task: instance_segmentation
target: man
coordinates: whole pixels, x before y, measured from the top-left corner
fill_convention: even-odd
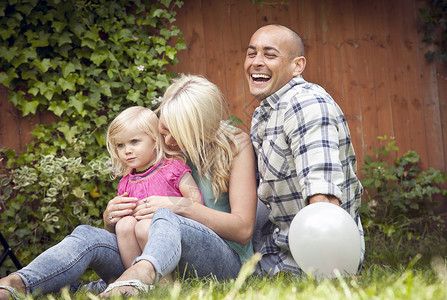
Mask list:
[[[362,229],[358,210],[363,189],[356,175],[356,160],[346,119],[337,104],[324,89],[315,84],[306,82],[301,75],[305,68],[304,45],[298,34],[286,27],[274,24],[262,27],[253,34],[248,47],[244,67],[251,95],[261,102],[254,112],[251,130],[251,138],[256,152],[258,165],[258,198],[265,206],[259,205],[257,225],[253,239],[255,251],[260,252],[263,256],[256,272],[273,274],[280,271],[290,271],[296,274],[301,272],[292,256],[288,244],[288,235],[291,222],[298,211],[307,205],[317,202],[328,202],[339,205],[349,213],[357,223],[364,243]],[[263,220],[262,215],[269,217]]]

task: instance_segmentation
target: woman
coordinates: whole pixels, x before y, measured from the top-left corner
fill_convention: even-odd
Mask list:
[[[39,289],[42,294],[57,290],[78,280],[87,267],[91,267],[106,282],[115,282],[103,296],[119,293],[134,294],[140,290],[145,290],[179,265],[181,272],[187,268],[200,276],[212,274],[218,278],[229,278],[237,276],[242,263],[251,255],[251,237],[255,220],[256,202],[255,158],[250,140],[248,135],[220,121],[225,117],[222,95],[216,85],[199,76],[183,76],[167,89],[161,108],[159,128],[167,147],[174,151],[182,151],[195,167],[192,174],[202,192],[205,205],[197,205],[186,198],[151,196],[146,203],[141,201],[135,204],[133,198],[118,196],[110,201],[104,213],[104,223],[107,231],[87,226],[80,226],[60,243],[46,251],[25,268],[0,280],[0,285],[13,288],[20,293],[31,293]],[[142,254],[129,269],[125,271],[120,258],[114,233],[115,224],[126,215],[133,215],[138,219],[152,218],[147,244]],[[9,292],[0,289],[0,299],[7,299]]]

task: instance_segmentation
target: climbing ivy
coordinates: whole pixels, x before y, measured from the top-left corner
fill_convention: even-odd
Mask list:
[[[424,34],[423,41],[429,44],[434,44],[438,48],[434,51],[427,51],[424,56],[430,61],[436,59],[441,62],[447,62],[447,0],[428,0],[426,3],[426,7],[420,9],[420,18],[422,22],[422,27]]]
[[[10,245],[17,252],[22,263],[26,264],[38,254],[70,232],[79,223],[101,226],[101,213],[107,203],[116,193],[116,182],[112,182],[108,175],[107,154],[105,148],[105,130],[110,120],[127,107],[138,104],[154,109],[173,75],[167,71],[167,66],[177,62],[176,53],[185,47],[180,30],[172,24],[175,20],[175,8],[183,6],[181,1],[165,0],[154,1],[134,0],[9,0],[0,2],[0,84],[9,88],[9,100],[25,116],[45,111],[53,112],[58,121],[48,125],[38,125],[32,132],[34,139],[24,152],[18,154],[9,148],[1,150],[2,159],[6,159],[9,175],[1,182],[11,182],[13,190],[8,199],[0,199],[5,210],[1,216],[1,232],[6,234]]]

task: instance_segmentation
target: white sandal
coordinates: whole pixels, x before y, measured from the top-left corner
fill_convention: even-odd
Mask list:
[[[126,286],[134,287],[135,288],[141,292],[147,293],[150,290],[154,289],[154,285],[147,285],[138,280],[134,279],[132,280],[118,281],[113,283],[109,285],[108,286],[103,293],[106,293],[117,287]]]
[[[0,290],[1,289],[7,290],[10,294],[10,297],[15,300],[20,300],[24,298],[12,287],[8,286],[0,286]]]

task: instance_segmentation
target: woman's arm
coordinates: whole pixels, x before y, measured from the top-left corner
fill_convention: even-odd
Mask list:
[[[230,172],[229,193],[231,213],[222,212],[212,209],[193,201],[181,198],[165,197],[152,196],[148,198],[148,209],[143,205],[139,205],[135,210],[135,216],[137,219],[150,218],[155,211],[162,207],[166,207],[175,213],[194,220],[206,226],[223,238],[242,244],[246,244],[250,241],[255,223],[257,199],[256,190],[255,165],[255,158],[252,145],[249,136],[245,133],[241,133],[236,136],[238,143],[239,151],[233,162]],[[169,198],[170,202],[165,200]]]

